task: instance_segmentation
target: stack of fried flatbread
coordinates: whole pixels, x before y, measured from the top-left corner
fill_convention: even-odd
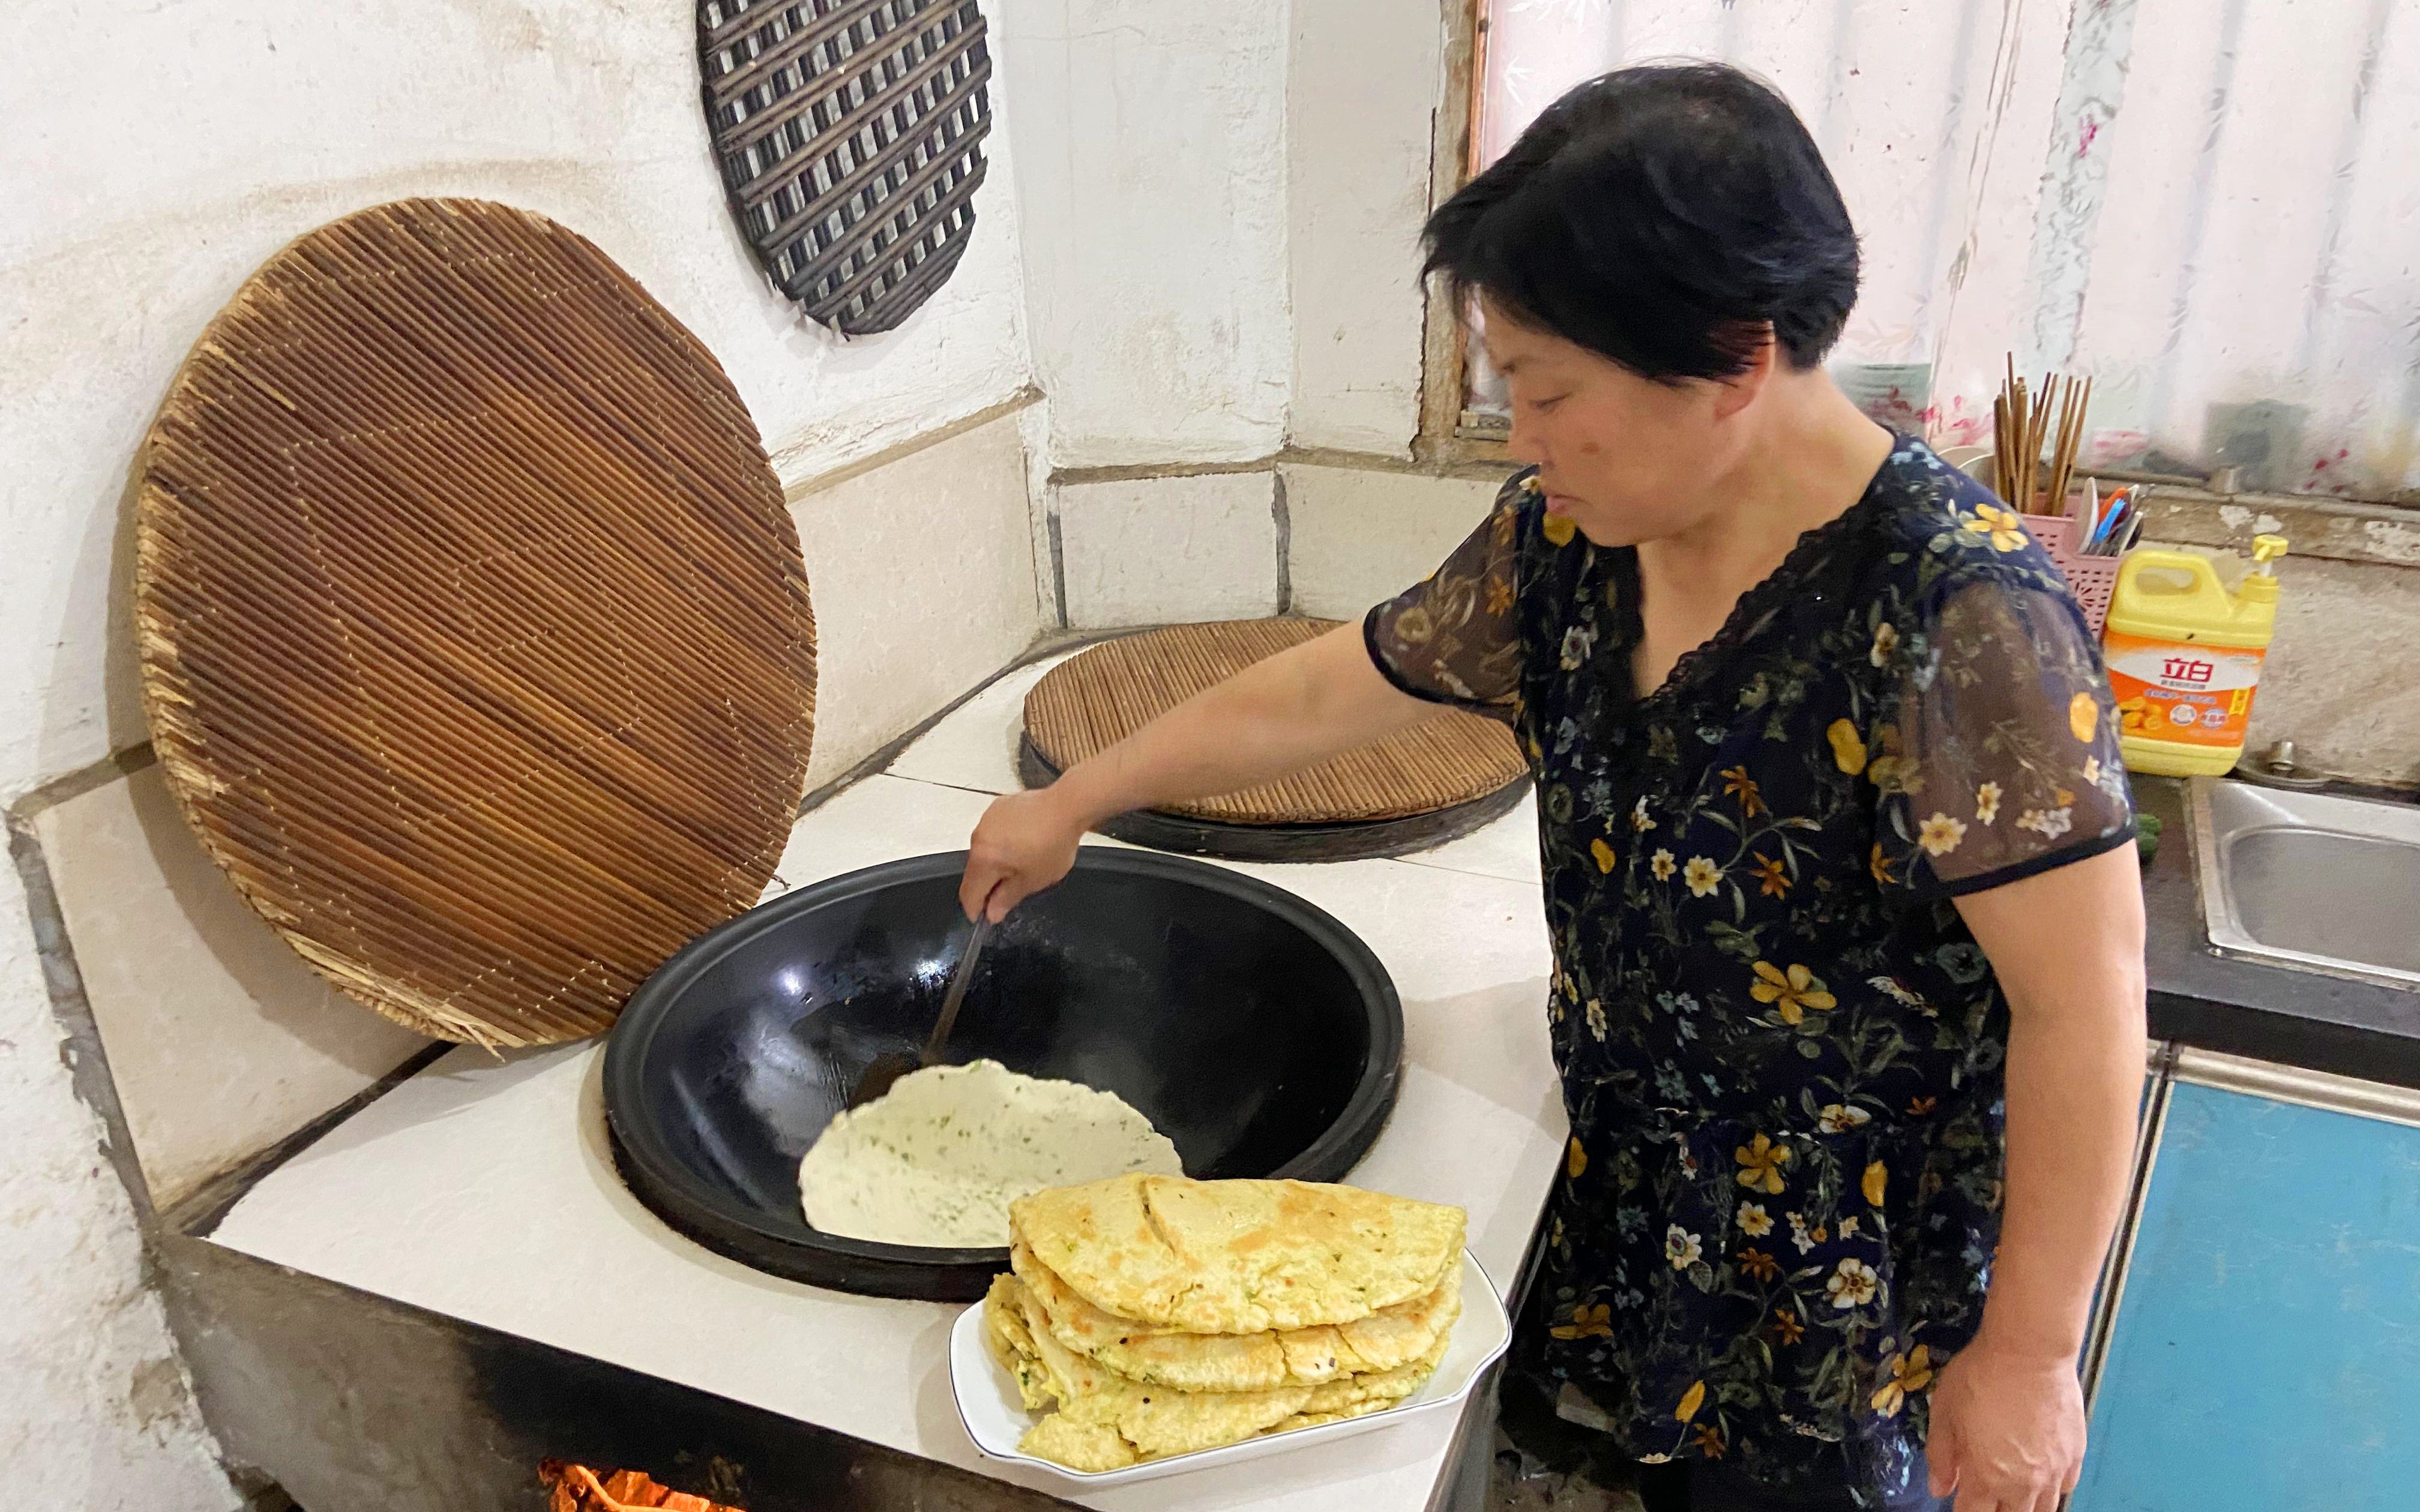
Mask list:
[[[1280,1180],[1203,1181],[1140,1174],[1035,1194],[1011,1206],[1013,1273],[997,1277],[986,1302],[987,1337],[995,1355],[1016,1380],[1027,1409],[1044,1414],[1023,1440],[1024,1453],[1093,1473],[1382,1410],[1413,1394],[1435,1369],[1460,1311],[1465,1211],[1350,1187]]]

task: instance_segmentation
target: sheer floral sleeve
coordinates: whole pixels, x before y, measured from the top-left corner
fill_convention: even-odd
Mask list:
[[[1513,718],[1520,671],[1519,628],[1514,608],[1517,586],[1518,493],[1509,487],[1492,513],[1428,579],[1371,609],[1364,622],[1365,643],[1377,669],[1392,685],[1419,699],[1458,706],[1509,722]]]
[[[1879,629],[1874,652],[1900,664],[1900,693],[1874,733],[1867,772],[1882,794],[1873,866],[1877,880],[1920,897],[1975,892],[2100,853],[2133,839],[2133,805],[2119,756],[2118,721],[2097,648],[2072,601],[2058,592],[1987,579],[1955,588],[1914,625]],[[1836,726],[1835,748],[1846,748]]]

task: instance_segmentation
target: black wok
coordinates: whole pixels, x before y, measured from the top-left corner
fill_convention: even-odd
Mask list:
[[[1174,1141],[1189,1176],[1341,1179],[1376,1138],[1397,1095],[1403,1041],[1402,1007],[1388,976],[1368,947],[1331,916],[1289,893],[1225,869],[1148,852],[1086,847],[1067,881],[1018,907],[987,947],[947,1051],[953,1063],[988,1057],[1027,1074],[1065,1078],[1118,1093]],[[1006,1262],[1005,1249],[926,1249],[827,1235],[807,1225],[799,1203],[797,1167],[870,1060],[888,1050],[915,1050],[930,1025],[967,925],[954,902],[963,852],[894,861],[793,891],[703,935],[665,964],[629,1000],[608,1041],[603,1091],[617,1165],[635,1193],[672,1227],[710,1248],[771,1273],[856,1292],[971,1301]]]

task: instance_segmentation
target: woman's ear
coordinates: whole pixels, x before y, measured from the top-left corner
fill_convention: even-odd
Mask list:
[[[1770,322],[1743,323],[1738,348],[1748,363],[1742,371],[1730,377],[1712,380],[1715,384],[1714,413],[1716,420],[1727,420],[1749,406],[1773,376],[1781,359]]]

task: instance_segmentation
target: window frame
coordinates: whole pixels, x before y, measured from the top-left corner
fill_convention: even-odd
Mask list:
[[[1467,329],[1435,278],[1431,278],[1425,298],[1419,425],[1415,440],[1415,456],[1431,464],[1511,464],[1506,443],[1510,428],[1493,417],[1475,414],[1465,406],[1468,383]],[[1443,92],[1433,135],[1430,209],[1439,207],[1473,177],[1482,103],[1489,0],[1444,0]]]

